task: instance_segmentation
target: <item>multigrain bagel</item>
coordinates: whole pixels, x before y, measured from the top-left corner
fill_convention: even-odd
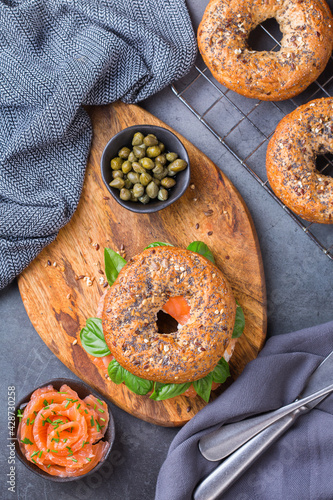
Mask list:
[[[331,12],[324,0],[210,0],[198,29],[198,45],[204,61],[216,79],[228,88],[244,96],[264,100],[283,100],[298,95],[316,79],[324,69],[332,52],[333,40],[333,20]],[[247,44],[248,35],[258,25],[269,18],[275,18],[279,24],[282,34],[281,47],[278,52],[268,51],[253,51]]]
[[[235,320],[236,305],[231,288],[222,273],[206,258],[196,253],[171,246],[163,246],[147,249],[129,261],[120,272],[118,277],[106,295],[103,312],[103,329],[106,341],[113,356],[125,369],[142,378],[163,383],[178,383],[189,382],[202,378],[212,371],[224,353],[231,339]],[[187,323],[175,332],[170,334],[158,333],[156,321],[158,312],[170,297],[184,296],[190,307],[190,317]]]
[[[322,98],[310,102],[299,107],[281,120],[268,144],[266,159],[266,165],[268,180],[274,192],[288,207],[305,220],[321,223],[333,223],[333,178],[325,175],[316,170],[316,156],[320,154],[333,153],[333,98]]]

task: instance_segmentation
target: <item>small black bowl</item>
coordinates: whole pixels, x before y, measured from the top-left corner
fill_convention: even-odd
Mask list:
[[[80,476],[70,477],[59,477],[48,474],[33,463],[27,460],[20,447],[18,438],[15,441],[15,447],[16,453],[20,461],[31,471],[37,475],[46,479],[56,482],[68,482],[84,478],[91,474],[95,473],[105,462],[110,452],[114,442],[115,436],[115,429],[114,420],[109,406],[108,405],[109,417],[109,422],[108,427],[102,440],[109,442],[109,447],[103,459],[90,471]],[[17,417],[18,410],[23,410],[30,400],[31,396],[36,389],[51,385],[58,391],[63,384],[66,384],[77,393],[80,398],[82,399],[91,394],[107,403],[103,397],[94,391],[87,385],[82,382],[68,379],[54,379],[41,385],[22,398],[17,404],[15,408],[15,435],[16,437],[20,418]]]
[[[103,152],[101,160],[101,170],[103,180],[107,188],[110,193],[120,205],[129,210],[138,213],[152,213],[163,209],[171,204],[181,197],[188,187],[190,180],[190,164],[187,152],[183,144],[173,133],[166,129],[155,125],[134,125],[123,130],[116,134],[107,144]],[[117,156],[120,149],[125,146],[132,148],[131,142],[135,132],[140,132],[146,135],[151,133],[156,135],[157,139],[164,144],[167,152],[174,152],[178,154],[178,157],[186,161],[188,165],[186,169],[178,173],[175,178],[177,184],[169,190],[169,197],[166,201],[162,201],[155,199],[146,204],[138,202],[126,201],[120,199],[119,190],[108,186],[113,179],[110,165],[111,159]]]

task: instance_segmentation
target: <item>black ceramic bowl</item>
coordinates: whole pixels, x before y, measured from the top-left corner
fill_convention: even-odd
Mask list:
[[[68,482],[84,478],[98,470],[106,460],[110,452],[114,442],[115,436],[115,427],[113,417],[108,405],[109,417],[109,423],[103,439],[109,443],[109,447],[103,459],[90,471],[83,475],[74,477],[59,477],[48,474],[33,463],[27,460],[20,447],[19,442],[16,438],[15,442],[15,447],[16,453],[20,461],[31,471],[41,477],[56,482]],[[103,397],[94,391],[87,385],[82,382],[68,379],[54,379],[35,388],[18,402],[15,408],[15,436],[17,436],[17,431],[19,423],[19,418],[17,417],[18,409],[23,410],[30,400],[32,394],[36,389],[44,387],[52,384],[55,390],[60,390],[60,388],[63,384],[67,384],[72,389],[77,392],[78,396],[82,399],[91,394],[107,403]]]
[[[103,180],[107,188],[110,193],[120,205],[129,210],[138,213],[152,213],[163,209],[171,204],[181,197],[188,187],[190,179],[190,166],[188,154],[184,146],[175,134],[164,128],[152,125],[136,125],[127,128],[116,134],[107,144],[103,152],[101,160],[101,170]],[[146,135],[150,133],[156,135],[157,139],[164,144],[167,152],[173,152],[177,153],[179,158],[185,160],[188,164],[187,168],[176,175],[176,185],[169,190],[169,198],[165,201],[161,201],[155,199],[146,204],[135,202],[121,200],[119,195],[120,191],[108,185],[113,179],[110,165],[111,159],[117,156],[120,149],[125,146],[132,148],[131,142],[135,132],[140,132]]]

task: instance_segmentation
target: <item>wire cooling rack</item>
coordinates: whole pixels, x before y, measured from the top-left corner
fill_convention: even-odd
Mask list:
[[[290,100],[275,102],[250,99],[237,94],[218,83],[199,57],[197,62],[188,75],[170,87],[177,97],[233,156],[237,159],[239,163],[288,214],[292,219],[323,252],[329,259],[333,260],[333,237],[331,225],[312,223],[303,220],[288,209],[274,193],[268,183],[265,166],[266,151],[268,142],[280,120],[287,114],[302,104],[316,98],[333,96],[333,59],[331,58],[327,66],[316,82],[312,84],[300,95]],[[270,19],[257,27],[250,35],[249,43],[252,49],[277,51],[280,47],[279,39],[282,36],[275,21]],[[317,169],[327,175],[333,175],[333,155],[325,154],[317,158]]]

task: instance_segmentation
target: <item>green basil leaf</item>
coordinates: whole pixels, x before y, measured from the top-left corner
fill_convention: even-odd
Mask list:
[[[213,381],[217,383],[224,383],[226,380],[230,375],[230,371],[228,362],[223,358],[221,358],[216,366],[212,372]]]
[[[213,374],[211,371],[208,375],[198,380],[193,382],[193,385],[195,390],[199,396],[207,402],[209,401],[209,399],[211,391],[213,379]]]
[[[192,382],[180,384],[163,384],[155,381],[154,387],[154,391],[150,397],[152,399],[156,401],[166,400],[167,399],[180,395],[186,391],[190,386]]]
[[[108,282],[110,286],[114,283],[120,271],[126,264],[126,260],[121,257],[118,253],[111,249],[105,247],[104,252],[105,272]]]
[[[214,264],[215,264],[215,260],[213,255],[212,253],[206,244],[200,241],[195,241],[190,244],[187,248],[187,250],[198,253],[202,255],[212,262]]]
[[[148,245],[148,246],[144,248],[144,250],[150,248],[161,246],[174,246],[169,243],[159,242],[154,242]]]
[[[144,395],[151,391],[153,388],[153,382],[139,377],[132,374],[129,371],[125,370],[125,380],[124,380],[126,385],[130,390],[136,394],[140,395]]]
[[[127,370],[120,365],[114,358],[109,364],[108,369],[108,373],[112,381],[117,384],[124,382],[129,389],[136,394],[141,395],[145,395],[153,389],[153,382],[141,378],[132,374]]]
[[[244,330],[245,326],[245,318],[244,313],[241,307],[237,301],[236,302],[237,305],[236,310],[236,315],[234,327],[232,335],[232,338],[239,338],[242,334]]]
[[[108,373],[111,380],[118,385],[125,381],[124,368],[114,359],[109,363],[108,368]]]
[[[89,318],[86,322],[86,326],[81,330],[80,335],[81,343],[84,349],[90,354],[96,357],[100,357],[107,356],[110,352],[105,340],[103,331],[102,326],[102,320],[98,318]]]

